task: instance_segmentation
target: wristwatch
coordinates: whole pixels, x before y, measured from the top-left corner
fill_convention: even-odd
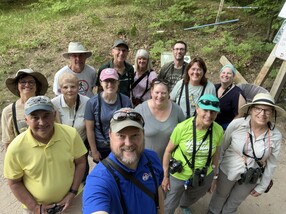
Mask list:
[[[78,191],[71,188],[69,191],[69,192],[74,194],[77,195]]]

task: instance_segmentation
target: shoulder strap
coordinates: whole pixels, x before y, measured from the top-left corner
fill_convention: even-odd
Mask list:
[[[17,122],[16,115],[16,102],[13,102],[12,107],[12,115],[15,128],[17,135],[19,135],[20,134]]]
[[[182,84],[180,89],[180,93],[178,101],[177,105],[178,104],[180,107],[180,103],[183,90],[184,86],[184,81],[182,81]]]
[[[163,75],[162,79],[166,79],[167,74],[170,67],[171,69],[171,66],[173,71],[174,67],[174,62],[171,62],[166,68],[164,73],[164,77]]]
[[[136,87],[139,82],[148,74],[149,74],[149,71],[146,72],[142,75],[132,84],[131,89],[132,90]]]
[[[117,176],[111,168],[106,159],[104,159],[101,161],[102,163],[108,170],[113,176],[117,184],[118,188],[120,192],[120,200],[121,204],[124,214],[127,214],[127,210],[123,195],[122,196],[122,191],[121,189],[119,177]]]
[[[120,103],[121,108],[123,108],[123,105],[121,93],[118,93],[118,95]],[[117,102],[117,101],[116,100],[116,102]]]
[[[150,88],[148,87],[149,85],[149,79],[150,71],[148,71],[148,73],[147,78],[145,91],[143,93],[140,97],[140,99],[142,99],[144,95],[148,92]]]
[[[104,133],[103,128],[102,122],[101,119],[101,93],[99,93],[98,96],[98,116],[99,128],[102,135],[107,142],[107,139]]]
[[[190,108],[189,93],[188,84],[189,83],[185,84],[185,92],[186,106],[186,111],[187,109],[186,115],[186,119],[189,118],[190,118]]]
[[[157,204],[156,199],[156,195],[153,193],[139,181],[131,174],[127,172],[120,167],[114,162],[111,159],[107,158],[106,157],[106,161],[117,171],[127,180],[129,180],[133,183],[139,188],[146,194],[151,198],[153,199],[156,204]]]

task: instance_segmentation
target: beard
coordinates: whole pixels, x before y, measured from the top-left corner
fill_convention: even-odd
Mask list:
[[[142,153],[143,153],[145,145],[145,143],[143,140],[143,144],[139,145],[125,146],[119,149],[120,150],[116,152],[111,149],[115,156],[120,162],[126,166],[130,166],[138,163],[140,159]]]

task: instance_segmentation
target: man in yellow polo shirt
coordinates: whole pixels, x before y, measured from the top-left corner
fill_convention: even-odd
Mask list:
[[[55,123],[55,111],[51,102],[48,97],[42,96],[32,97],[25,103],[25,118],[29,127],[28,130],[17,136],[10,145],[7,151],[4,162],[4,175],[14,195],[23,205],[25,214],[57,213],[48,210],[60,210],[64,213],[75,214],[81,213],[81,197],[82,187],[81,183],[85,170],[86,162],[85,155],[87,151],[79,135],[75,129],[69,126]]]

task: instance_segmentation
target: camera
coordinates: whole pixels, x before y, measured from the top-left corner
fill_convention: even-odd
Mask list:
[[[169,164],[169,170],[170,174],[173,174],[178,172],[178,173],[182,172],[183,166],[182,167],[182,162],[177,160],[173,158],[171,158]]]
[[[196,187],[204,185],[205,176],[207,172],[207,168],[205,167],[202,169],[196,169],[191,178],[191,182],[190,182],[192,187]]]
[[[255,169],[251,167],[245,172],[246,173],[241,174],[241,179],[237,182],[239,182],[239,184],[245,183],[246,184],[256,184],[258,180],[261,176],[262,175],[262,171],[261,168],[257,168]]]
[[[62,211],[62,210],[64,206],[58,205],[56,204],[54,207],[47,209],[47,213],[50,214],[55,214]]]

